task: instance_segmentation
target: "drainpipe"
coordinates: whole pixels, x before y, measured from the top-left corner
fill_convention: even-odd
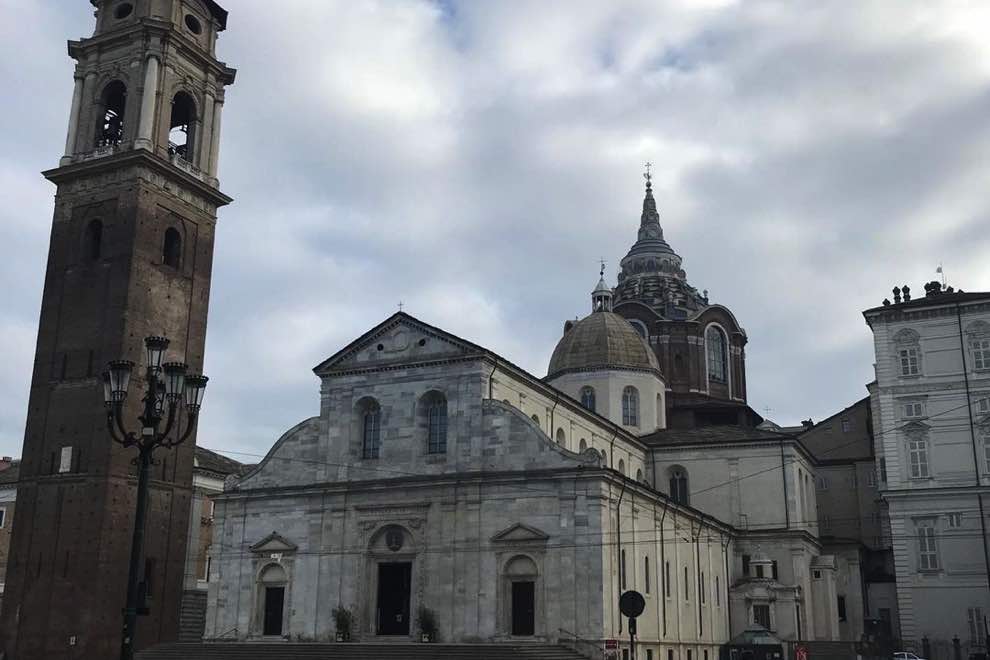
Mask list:
[[[961,309],[958,301],[955,306],[956,311],[963,372],[969,424],[974,461],[974,475],[977,488],[980,487],[979,465],[977,454],[974,419],[973,414],[965,346],[961,318]],[[977,491],[983,546],[984,561],[987,573],[988,589],[990,589],[990,554],[988,556],[987,533],[982,494]]]
[[[498,358],[496,355],[494,358],[494,364],[491,372],[489,376],[489,399],[493,399],[493,378],[494,374],[498,367]]]
[[[700,537],[703,521],[698,523],[698,531],[694,536],[695,554],[696,582],[697,586],[696,593],[696,598],[698,618],[698,624],[699,642],[704,633],[703,628],[702,593],[703,585],[701,577],[700,552]]]
[[[559,402],[560,392],[556,391],[554,403],[551,409],[550,422],[550,439],[556,441],[555,432],[555,428],[554,419],[555,409]]]
[[[667,583],[668,579],[666,571],[665,549],[664,530],[664,523],[668,508],[667,502],[665,499],[663,513],[660,520],[661,560],[661,566],[658,568],[662,575],[661,584],[661,592],[658,597],[662,604],[663,619],[662,623],[663,635],[666,638],[667,632],[666,591],[668,587]]]
[[[780,437],[780,454],[782,477],[785,512],[785,529],[789,529],[790,525],[789,518],[789,506],[788,499],[787,478],[785,465],[784,444],[784,438]]]
[[[728,546],[731,541],[727,536],[726,541],[722,546],[724,559],[725,571],[723,578],[725,595],[725,618],[727,637],[732,639],[731,622],[730,597],[729,574],[729,560],[727,550]]]
[[[618,570],[618,595],[621,597],[623,587],[622,582],[623,574],[622,557],[621,534],[621,504],[626,488],[626,480],[624,476],[622,478],[622,488],[617,503],[617,518],[616,522],[617,528],[616,539],[616,543]],[[623,632],[622,623],[622,617],[620,612],[619,619],[619,633]]]

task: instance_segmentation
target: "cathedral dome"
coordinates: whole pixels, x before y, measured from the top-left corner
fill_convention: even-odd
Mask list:
[[[558,343],[551,357],[547,378],[551,379],[566,373],[616,369],[654,372],[660,375],[660,366],[654,352],[628,321],[617,314],[607,311],[596,311],[570,327]]]

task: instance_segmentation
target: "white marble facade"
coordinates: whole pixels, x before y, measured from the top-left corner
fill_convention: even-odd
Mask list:
[[[596,641],[627,636],[617,605],[620,592],[636,588],[648,602],[638,624],[640,647],[658,658],[715,660],[719,647],[752,622],[755,604],[774,603],[773,625],[784,637],[797,638],[803,606],[807,639],[839,639],[834,617],[836,560],[819,556],[815,530],[798,508],[815,509],[794,486],[815,468],[797,445],[786,443],[791,489],[786,497],[758,479],[743,485],[741,499],[695,497],[689,505],[669,496],[668,479],[672,463],[688,466],[697,484],[732,480],[727,461],[768,453],[759,443],[734,447],[735,457],[706,462],[691,449],[676,456],[611,420],[491,352],[399,312],[314,369],[322,382],[320,413],[286,432],[254,471],[231,483],[216,503],[212,579],[205,637],[248,640],[276,636],[299,640],[332,640],[336,632],[333,610],[344,606],[354,615],[353,635],[358,639],[416,638],[421,606],[434,611],[441,641],[555,640],[572,634]],[[779,557],[780,577],[741,574],[742,555]],[[791,529],[757,524],[760,516],[774,521],[786,507],[796,518]],[[755,532],[740,523],[739,506],[761,513],[750,520]],[[438,434],[441,407],[446,431]]]

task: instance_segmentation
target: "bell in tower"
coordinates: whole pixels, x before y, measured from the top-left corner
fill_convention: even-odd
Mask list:
[[[216,38],[226,28],[227,12],[211,0],[92,0],[97,23],[92,37],[69,42],[69,53],[76,63],[65,150],[58,167],[43,173],[57,188],[26,426],[0,626],[0,643],[7,659],[103,659],[119,655],[135,500],[135,452],[110,441],[102,401],[102,365],[113,359],[131,360],[142,373],[148,360],[141,339],[155,335],[171,338],[170,357],[188,363],[190,371],[202,371],[217,210],[232,201],[218,189],[219,138],[225,87],[234,81],[235,71],[216,58]],[[183,444],[155,453],[145,534],[142,583],[146,606],[137,626],[136,649],[178,638],[192,487],[194,435]],[[136,420],[141,407],[140,393],[124,402],[124,417]]]

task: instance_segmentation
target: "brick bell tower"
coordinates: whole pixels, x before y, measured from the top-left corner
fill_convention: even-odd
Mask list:
[[[233,83],[236,72],[215,58],[216,38],[226,25],[227,12],[211,0],[93,0],[97,25],[92,37],[68,42],[68,53],[77,61],[65,152],[58,167],[43,173],[57,188],[17,497],[18,501],[0,620],[0,645],[13,660],[115,658],[119,655],[136,490],[134,451],[109,440],[103,403],[101,373],[108,360],[120,358],[135,361],[135,375],[146,367],[143,337],[162,334],[172,339],[167,358],[187,361],[191,372],[202,371],[217,208],[232,201],[218,189],[217,170],[221,112],[225,86]],[[136,649],[177,638],[190,505],[194,441],[193,437],[180,447],[155,453],[145,541],[144,582],[149,612],[138,619]],[[134,379],[125,407],[125,419],[137,420],[143,384]]]

